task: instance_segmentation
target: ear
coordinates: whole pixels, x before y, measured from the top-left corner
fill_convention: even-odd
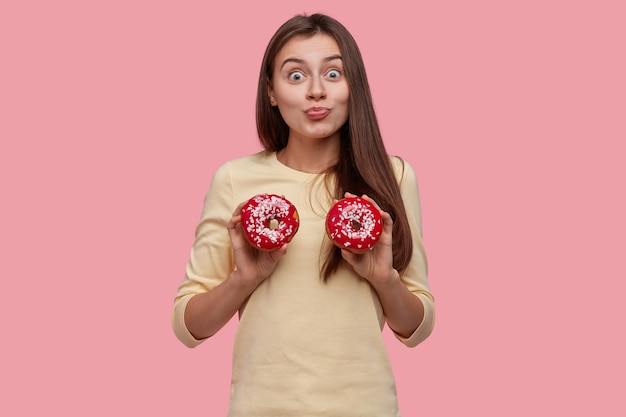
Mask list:
[[[277,106],[277,103],[274,96],[273,90],[270,85],[269,87],[268,85],[268,96],[270,100],[271,105],[273,106]]]

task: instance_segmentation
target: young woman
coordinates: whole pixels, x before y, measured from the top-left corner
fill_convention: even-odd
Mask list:
[[[311,416],[374,417],[399,416],[395,384],[381,331],[386,323],[400,341],[412,348],[429,336],[434,326],[434,302],[428,286],[426,258],[422,242],[420,204],[415,173],[407,162],[387,154],[380,134],[361,55],[356,42],[343,25],[327,15],[295,16],[283,24],[269,42],[262,64],[257,95],[257,127],[264,151],[224,163],[215,173],[206,200],[184,279],[175,298],[173,317],[174,334],[187,346],[194,347],[219,331],[236,313],[240,315],[234,347],[229,416]],[[284,196],[298,208],[300,227],[291,241],[272,251],[258,250],[248,243],[241,228],[241,208],[254,195],[268,193]],[[374,203],[383,217],[383,234],[373,249],[361,254],[336,247],[326,235],[325,216],[334,202],[346,196],[360,196]]]

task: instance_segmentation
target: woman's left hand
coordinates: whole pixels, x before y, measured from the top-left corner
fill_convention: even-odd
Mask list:
[[[392,233],[393,221],[389,213],[382,210],[375,201],[364,195],[363,198],[373,203],[381,213],[383,224],[383,231],[379,240],[372,249],[363,253],[356,253],[342,248],[342,256],[353,268],[356,272],[370,283],[378,295],[388,325],[394,332],[402,337],[407,338],[413,334],[424,318],[424,306],[421,300],[410,292],[407,286],[403,283],[397,270],[393,269]]]
[[[393,268],[392,234],[393,222],[390,214],[380,209],[377,203],[366,195],[361,196],[373,204],[381,213],[383,224],[383,230],[379,241],[374,245],[372,249],[364,252],[354,252],[348,249],[342,249],[342,256],[353,268],[355,272],[373,284],[383,283],[395,277],[397,273]],[[345,197],[355,197],[357,196],[346,192]]]

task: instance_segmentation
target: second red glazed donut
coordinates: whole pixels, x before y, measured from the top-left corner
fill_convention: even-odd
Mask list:
[[[382,232],[382,217],[379,210],[370,202],[360,197],[347,197],[334,204],[327,214],[326,227],[328,236],[339,248],[349,249],[357,252],[369,250],[376,244],[380,237]]]

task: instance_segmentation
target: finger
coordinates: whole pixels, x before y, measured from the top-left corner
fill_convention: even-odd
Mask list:
[[[241,209],[243,208],[246,203],[247,205],[247,201],[240,203],[236,208],[233,213],[233,216],[239,215],[241,213]]]
[[[287,243],[284,243],[281,247],[273,251],[273,252],[276,256],[273,257],[272,260],[273,259],[277,262],[286,254],[288,245]]]
[[[393,220],[391,216],[388,212],[382,211],[381,210],[381,215],[383,222],[383,227],[392,227],[393,225]]]
[[[364,194],[363,193],[362,198],[365,200],[373,204],[379,211],[383,212],[383,211],[376,201],[369,197],[368,195]]]
[[[341,254],[343,258],[347,262],[351,265],[355,265],[354,264],[356,261],[358,255],[355,254],[346,249],[341,249]]]
[[[233,216],[229,221],[227,225],[227,228],[233,230],[236,228],[237,224],[241,222],[241,215],[235,215],[237,216]]]

